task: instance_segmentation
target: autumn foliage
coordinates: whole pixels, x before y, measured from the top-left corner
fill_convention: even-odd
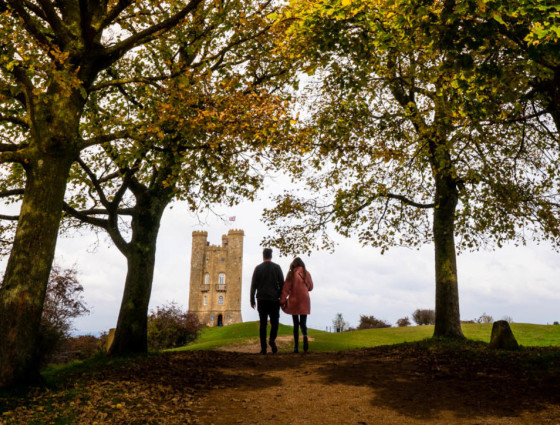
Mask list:
[[[165,305],[156,307],[156,311],[152,310],[148,318],[148,345],[150,350],[158,350],[183,346],[192,341],[196,338],[203,327],[198,318],[194,313],[182,311],[179,305],[173,302]]]
[[[98,340],[94,337],[83,336],[76,339],[71,336],[72,324],[74,318],[90,313],[82,294],[84,289],[77,279],[78,272],[75,265],[69,268],[63,268],[55,264],[51,271],[46,293],[44,306],[41,318],[38,350],[41,363],[50,362],[59,358],[68,359],[67,353],[79,351],[86,353],[86,357],[98,350],[89,348],[85,351],[85,347],[97,346],[97,342],[92,343],[91,338]]]

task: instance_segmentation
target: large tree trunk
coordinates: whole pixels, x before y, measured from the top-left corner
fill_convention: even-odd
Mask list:
[[[138,198],[136,208],[137,214],[132,221],[132,238],[126,253],[128,270],[126,278],[124,292],[113,342],[109,350],[109,355],[127,355],[147,352],[147,325],[148,305],[150,300],[155,260],[157,237],[163,212],[169,201],[161,201],[155,196],[146,195]]]
[[[67,180],[72,162],[72,158],[59,154],[40,155],[40,158],[31,159],[26,166],[27,176],[25,190],[16,233],[0,293],[0,387],[5,387],[36,382],[40,379],[37,344],[39,327],[47,284],[54,255]]]
[[[454,237],[454,228],[455,212],[458,200],[458,190],[452,178],[448,177],[436,177],[436,199],[439,205],[434,209],[433,228],[435,251],[436,299],[434,337],[455,338],[464,338],[460,324],[459,302],[455,244]]]

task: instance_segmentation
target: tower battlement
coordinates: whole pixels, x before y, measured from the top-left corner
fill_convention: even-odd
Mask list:
[[[193,231],[192,234],[193,237],[198,236],[207,236],[208,234],[208,232],[206,231]]]

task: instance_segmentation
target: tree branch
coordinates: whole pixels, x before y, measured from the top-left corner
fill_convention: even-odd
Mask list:
[[[110,203],[107,199],[97,177],[93,172],[81,158],[78,158],[77,162],[84,171],[88,176],[94,187],[99,196],[99,198],[103,206],[108,209],[110,208]]]
[[[131,49],[139,45],[148,43],[154,39],[160,34],[175,26],[192,11],[196,9],[203,0],[192,0],[183,9],[171,17],[142,31],[139,32],[118,43],[112,47],[104,49],[100,52],[100,55],[110,58],[111,61],[116,61]]]
[[[0,152],[0,163],[24,163],[26,158],[26,157],[22,151],[6,151],[4,152]]]
[[[92,92],[101,90],[108,87],[121,86],[125,84],[138,83],[142,83],[151,84],[160,81],[166,80],[174,77],[180,75],[179,72],[171,75],[159,76],[155,77],[133,78],[126,78],[113,80],[100,83],[93,86],[87,92]]]
[[[60,38],[64,45],[68,45],[71,41],[71,38],[67,29],[57,14],[53,4],[52,4],[50,0],[37,0],[42,7],[46,20],[49,24],[53,30],[56,35]]]
[[[10,122],[17,125],[24,127],[29,130],[29,126],[26,120],[17,116],[13,116],[0,114],[0,122]]]
[[[116,6],[110,10],[105,18],[99,27],[96,31],[96,36],[102,31],[116,19],[128,6],[132,4],[132,0],[119,0]]]
[[[116,140],[125,138],[130,136],[130,132],[127,130],[124,130],[117,132],[94,137],[86,140],[82,140],[81,145],[81,150],[95,145],[100,145],[108,143]]]
[[[0,144],[0,152],[16,152],[29,146],[26,144],[20,145],[16,145],[7,143],[5,144]]]
[[[17,188],[19,189],[11,189],[0,192],[0,198],[5,198],[16,195],[20,195],[24,194],[24,189],[23,189]]]
[[[92,217],[82,212],[77,210],[70,206],[65,202],[64,202],[63,206],[63,210],[68,214],[77,219],[81,221],[107,230],[108,224],[108,220],[96,218],[97,217]]]
[[[418,203],[405,197],[406,196],[387,193],[389,194],[381,195],[387,198],[392,199],[398,200],[407,205],[412,206],[417,208],[421,208],[425,209],[434,208],[437,206],[437,203],[424,204]]]
[[[22,3],[30,10],[34,13],[40,18],[46,21],[47,19],[46,15],[45,14],[42,9],[35,4],[28,0],[22,0]]]
[[[25,9],[24,4],[19,0],[8,0],[8,4],[13,8],[23,21],[24,26],[27,31],[41,44],[48,47],[52,47],[52,44],[48,38],[43,31],[45,30],[37,25],[33,18],[29,15]]]

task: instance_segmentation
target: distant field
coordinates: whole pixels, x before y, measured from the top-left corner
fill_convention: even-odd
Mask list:
[[[417,341],[431,337],[433,333],[433,326],[412,326],[410,327],[377,329],[354,331],[339,333],[330,333],[313,329],[309,329],[309,336],[314,338],[312,346],[314,352],[327,351],[335,351],[359,348],[363,348]],[[253,342],[258,338],[258,322],[248,322],[224,327],[206,328],[197,340],[185,347],[175,350],[208,350],[230,345],[241,345]],[[517,323],[512,323],[511,328],[518,342],[523,346],[560,346],[560,325],[541,325]],[[492,328],[492,324],[463,324],[462,328],[465,335],[469,339],[489,342]],[[292,327],[280,324],[279,335],[292,335]]]

